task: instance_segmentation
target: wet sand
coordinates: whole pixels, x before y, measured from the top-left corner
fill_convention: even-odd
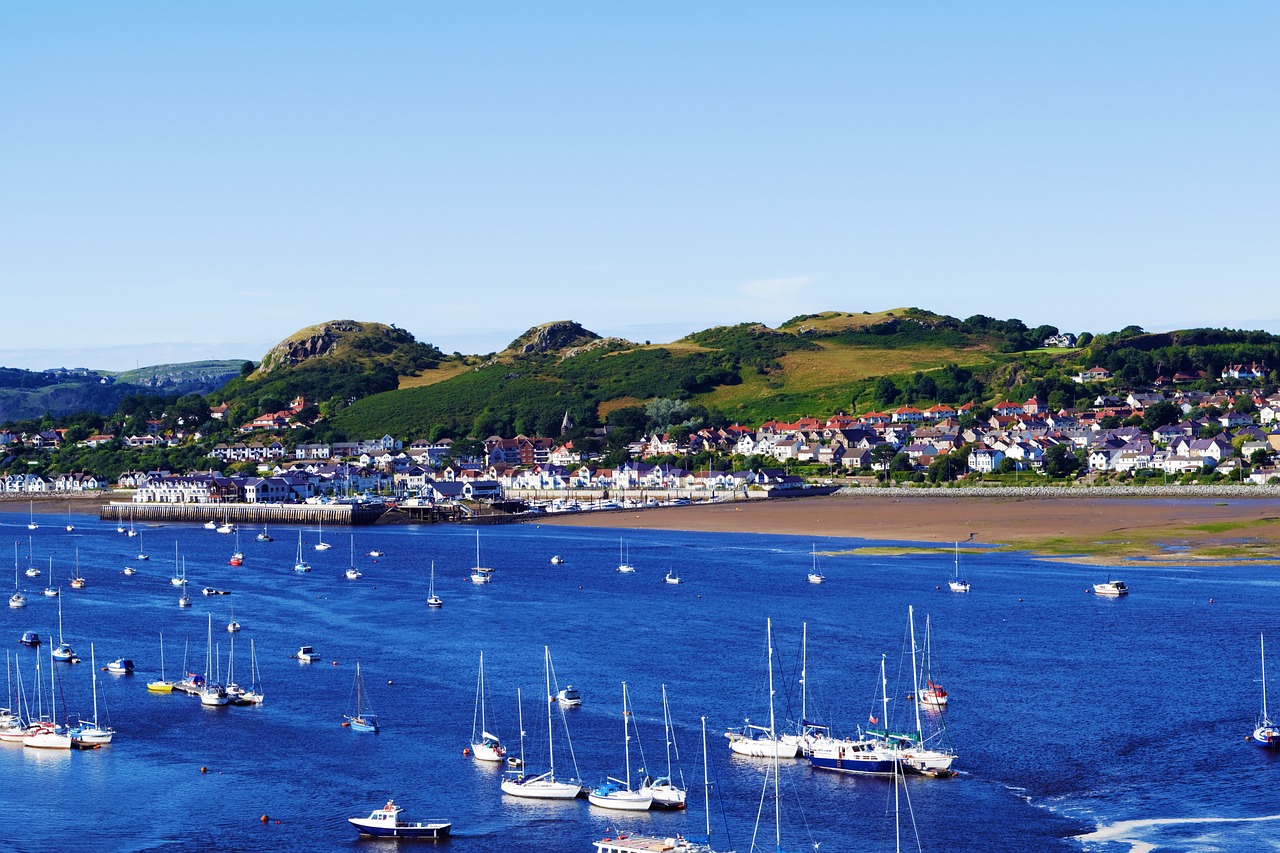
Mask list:
[[[769,533],[860,538],[937,548],[957,541],[989,544],[1088,562],[1115,562],[1130,558],[1208,561],[1224,563],[1272,558],[1280,563],[1280,500],[1250,499],[1100,497],[1096,498],[895,496],[871,495],[800,498],[595,514],[581,513],[544,520],[548,524],[718,532]]]

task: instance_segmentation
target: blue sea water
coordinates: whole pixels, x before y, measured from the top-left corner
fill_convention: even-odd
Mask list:
[[[702,831],[700,716],[707,717],[716,849],[750,850],[767,764],[732,757],[721,734],[730,726],[768,718],[765,617],[774,621],[778,718],[798,718],[800,631],[807,624],[810,715],[850,733],[878,707],[880,657],[885,654],[897,721],[910,715],[903,650],[908,604],[932,624],[935,676],[953,696],[945,717],[960,776],[909,780],[910,814],[924,850],[1201,851],[1276,849],[1280,757],[1246,744],[1260,701],[1258,632],[1280,635],[1275,603],[1280,578],[1273,564],[1237,568],[1144,566],[1123,571],[1133,595],[1110,601],[1084,593],[1106,571],[1003,553],[960,552],[969,595],[947,592],[952,552],[900,557],[824,556],[825,585],[806,584],[810,546],[837,553],[863,541],[770,535],[624,531],[636,575],[617,575],[620,531],[531,525],[482,529],[482,562],[497,569],[492,585],[472,585],[475,530],[451,526],[326,530],[332,551],[314,552],[315,530],[303,532],[312,574],[294,574],[297,528],[273,528],[273,544],[243,536],[244,567],[228,567],[233,538],[185,524],[145,528],[146,563],[133,560],[139,544],[93,518],[76,516],[73,534],[51,515],[31,537],[34,564],[47,571],[50,554],[62,593],[65,635],[86,663],[57,669],[71,716],[91,712],[89,643],[95,643],[99,663],[126,655],[139,667],[131,678],[99,673],[100,695],[118,736],[110,748],[56,754],[0,743],[0,848],[12,850],[370,849],[345,822],[394,798],[417,818],[444,817],[454,824],[449,849],[487,851],[587,850],[611,828],[659,834]],[[484,649],[489,727],[518,753],[516,687],[524,691],[525,750],[532,770],[545,761],[542,645],[550,646],[559,683],[579,687],[585,704],[567,713],[577,766],[588,783],[623,773],[620,682],[626,680],[639,727],[631,766],[665,769],[660,685],[667,684],[690,806],[684,813],[617,814],[574,803],[518,802],[498,792],[499,770],[462,756],[473,726],[478,655]],[[893,787],[884,780],[830,775],[793,760],[781,771],[783,847],[788,850],[893,850]],[[144,684],[160,674],[158,634],[164,632],[167,675],[204,670],[207,614],[225,667],[232,603],[243,630],[236,638],[237,681],[246,682],[249,639],[254,638],[267,699],[263,707],[208,709],[184,695],[150,695]],[[29,607],[0,610],[0,639],[20,665],[30,695],[35,653],[16,643],[24,629],[57,636],[57,601],[40,595],[48,578],[22,579]],[[364,736],[339,725],[352,710],[355,660],[384,731]],[[0,542],[28,562],[26,514],[0,514]],[[175,540],[184,556],[195,606],[184,611],[170,582]],[[302,666],[289,657],[303,643],[315,646],[324,662]],[[773,850],[770,796],[756,848]],[[430,562],[444,609],[425,607]],[[352,534],[361,581],[344,580]],[[87,589],[67,588],[77,550]],[[203,585],[229,589],[231,596],[203,597]],[[560,738],[557,769],[572,767]],[[686,583],[661,583],[670,568]]]

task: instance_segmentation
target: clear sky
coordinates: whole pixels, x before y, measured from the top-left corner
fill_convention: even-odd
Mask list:
[[[973,2],[643,3],[15,2],[0,5],[0,275],[4,290],[0,366],[119,368],[208,357],[253,358],[300,327],[337,317],[393,323],[448,351],[492,352],[535,323],[571,318],[600,333],[659,342],[708,325],[782,320],[815,310],[876,310],[911,305],[962,317],[978,313],[1095,332],[1136,324],[1151,330],[1203,325],[1280,330],[1278,259],[1280,2]]]

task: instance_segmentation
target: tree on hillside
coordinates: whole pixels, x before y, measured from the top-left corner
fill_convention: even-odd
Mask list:
[[[1161,401],[1146,408],[1142,420],[1142,425],[1145,430],[1152,432],[1162,426],[1173,424],[1178,422],[1181,416],[1181,409],[1173,403],[1168,401]]]
[[[1067,444],[1057,444],[1048,448],[1044,454],[1043,467],[1046,474],[1052,477],[1063,477],[1072,475],[1080,466],[1080,462]]]

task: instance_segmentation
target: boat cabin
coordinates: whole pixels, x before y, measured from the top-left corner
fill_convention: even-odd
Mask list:
[[[23,633],[19,643],[32,647],[35,647],[41,645],[41,639],[37,632],[32,631],[28,631]]]

